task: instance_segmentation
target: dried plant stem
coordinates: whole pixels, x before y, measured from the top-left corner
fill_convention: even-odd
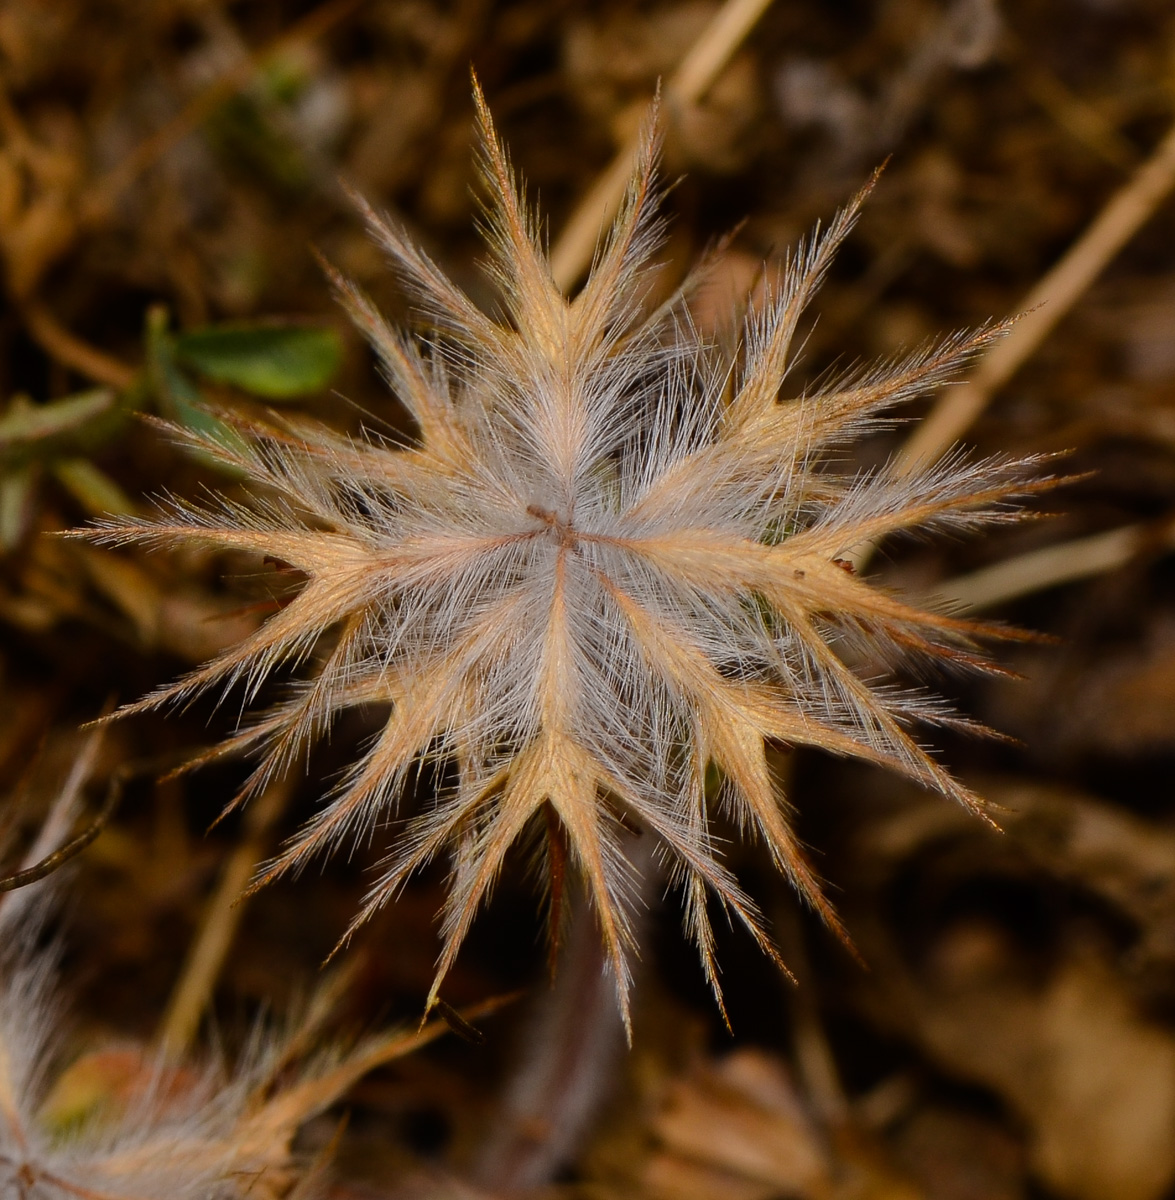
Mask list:
[[[79,338],[64,327],[40,301],[27,303],[22,312],[25,326],[31,336],[52,359],[92,381],[121,390],[130,386],[137,374],[134,368]]]
[[[788,998],[791,1017],[793,1050],[796,1064],[807,1098],[826,1128],[847,1125],[849,1118],[849,1108],[837,1065],[822,1020],[803,928],[794,907],[789,907],[776,924],[782,952],[795,979]]]
[[[497,1195],[509,1195],[550,1184],[558,1170],[570,1160],[615,1081],[615,1064],[624,1045],[625,1029],[592,909],[581,895],[572,906],[569,935],[549,992],[529,1027],[523,1056],[509,1081],[497,1117],[475,1169],[475,1184]],[[651,839],[645,834],[630,849],[645,901],[661,879],[651,853]]]
[[[707,92],[744,39],[769,6],[772,0],[728,0],[684,57],[670,81],[667,91],[669,98],[686,104],[698,102]]]
[[[0,892],[18,891],[46,878],[79,854],[95,841],[105,827],[117,804],[121,790],[112,782],[106,802],[98,815],[87,828],[64,844],[13,874],[0,878]],[[47,827],[56,825],[59,814],[66,809],[64,803],[54,806]],[[68,791],[63,794],[62,801],[69,795]]]
[[[94,769],[104,734],[101,728],[90,733],[73,763],[70,772],[36,838],[16,872],[0,879],[0,899],[4,904],[0,931],[16,929],[25,910],[37,901],[36,891],[27,890],[34,884],[45,878],[91,843],[98,835],[116,804],[119,792],[113,779],[107,800],[100,814],[83,833],[67,841],[67,836],[81,805],[82,792]]]
[[[616,998],[615,986],[606,969],[605,953],[586,904],[574,915],[571,936],[551,992],[528,1032],[525,1054],[509,1082],[474,1176],[476,1184],[495,1194],[508,1195],[548,1184],[574,1151],[614,1079],[614,1063],[624,1045],[625,1031]]]
[[[1024,298],[1017,309],[1024,313],[1007,336],[988,347],[969,380],[945,393],[903,446],[898,460],[905,471],[935,460],[959,438],[985,408],[994,393],[1014,375],[1122,247],[1133,236],[1175,186],[1175,126],[1171,128],[1154,153],[1112,197],[1078,241]]]
[[[286,805],[293,785],[281,779],[265,790],[245,811],[245,836],[229,859],[206,908],[200,929],[190,948],[181,975],[174,988],[158,1033],[158,1043],[169,1056],[181,1056],[192,1041],[244,912],[244,892],[267,852],[269,833]]]
[[[550,253],[551,272],[558,287],[565,291],[573,287],[589,266],[601,233],[616,216],[639,156],[642,139],[638,121],[633,120],[633,131],[624,145],[573,213]],[[672,116],[675,109],[698,103],[713,84],[756,22],[768,8],[772,0],[727,0],[686,54],[665,87],[666,108]]]
[[[1136,164],[1137,156],[1133,146],[1097,108],[1069,89],[1054,73],[1035,61],[1035,57],[1025,48],[1025,54],[1033,64],[1026,69],[1025,80],[1029,93],[1045,112],[1070,136],[1118,170],[1127,171]]]
[[[985,609],[1037,591],[1101,574],[1120,568],[1147,549],[1169,549],[1175,546],[1175,521],[1168,519],[1156,525],[1132,525],[1043,548],[947,581],[938,588],[937,597],[941,600],[973,610]]]
[[[1153,154],[1113,196],[1074,245],[1022,300],[1016,310],[1023,313],[1004,338],[988,345],[968,380],[948,390],[915,429],[897,455],[897,466],[905,475],[934,462],[964,434],[986,407],[995,393],[1017,372],[1111,260],[1175,187],[1175,124]],[[865,570],[877,545],[873,540],[855,547],[847,556],[859,572]]]
[[[597,180],[568,220],[563,232],[551,251],[550,265],[553,278],[561,290],[568,291],[587,270],[601,231],[615,216],[634,168],[640,144],[639,136],[632,136]]]
[[[135,179],[173,145],[195,129],[221,104],[248,83],[265,60],[300,44],[314,41],[355,11],[365,0],[326,0],[256,52],[242,59],[200,92],[173,118],[139,144],[95,186],[84,213],[87,222],[100,222],[106,218],[114,202]]]

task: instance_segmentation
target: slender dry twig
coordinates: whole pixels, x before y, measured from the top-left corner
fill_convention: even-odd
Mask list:
[[[0,879],[0,892],[9,892],[28,886],[46,878],[79,854],[95,841],[105,827],[117,806],[121,793],[120,781],[116,778],[112,779],[104,805],[90,825],[82,832],[61,847],[30,866]]]
[[[579,897],[570,912],[570,930],[551,989],[528,1024],[522,1053],[496,1109],[494,1121],[475,1168],[475,1183],[495,1195],[510,1195],[551,1183],[559,1169],[571,1159],[615,1081],[614,1064],[624,1045],[625,1030],[617,1000],[606,971],[607,960],[586,897]],[[639,847],[641,889],[646,899],[661,878],[650,852],[652,838],[644,837]]]
[[[932,464],[954,445],[986,407],[995,393],[1017,372],[1111,260],[1175,187],[1175,124],[1152,155],[1112,197],[1082,235],[1054,267],[1030,291],[1017,308],[1022,314],[1002,339],[992,342],[978,358],[976,367],[968,379],[945,393],[900,449],[895,464],[898,473],[909,474]],[[876,548],[876,539],[861,543],[847,557],[859,572],[866,568]]]
[[[31,301],[22,308],[24,323],[30,335],[53,360],[94,381],[121,390],[130,386],[137,374],[135,368],[81,339],[64,327],[41,301]]]
[[[601,233],[616,216],[641,152],[642,135],[639,121],[633,121],[634,131],[574,211],[550,253],[550,270],[556,285],[565,291],[573,287],[589,266]],[[772,0],[727,0],[688,51],[664,89],[665,107],[671,115],[677,110],[699,102],[716,80],[739,46],[770,4]]]
[[[268,851],[268,835],[284,809],[291,791],[291,783],[281,780],[271,785],[246,812],[244,837],[229,859],[207,904],[199,932],[190,947],[180,977],[173,989],[157,1038],[160,1047],[170,1056],[181,1056],[192,1042],[244,912],[247,887]]]
[[[1138,158],[1133,146],[1096,107],[1074,92],[1051,71],[1037,60],[1038,56],[1025,46],[1022,50],[1027,61],[1024,77],[1029,94],[1064,131],[1111,166],[1123,172],[1133,168]]]
[[[924,421],[918,425],[900,452],[899,463],[905,472],[934,461],[957,441],[984,409],[996,391],[1016,373],[1111,260],[1175,187],[1175,127],[1173,125],[1153,154],[1111,198],[1084,233],[1017,306],[1022,315],[1005,338],[988,347],[968,380],[945,393]]]
[[[73,821],[81,791],[94,765],[103,735],[103,729],[96,729],[91,733],[72,766],[68,777],[40,833],[26,857],[26,864],[19,870],[0,879],[0,893],[16,891],[46,878],[84,850],[97,838],[114,811],[122,791],[122,778],[117,774],[111,779],[106,800],[97,817],[82,833],[62,844],[61,839]]]
[[[47,878],[91,845],[109,822],[120,802],[126,786],[133,778],[171,764],[173,756],[124,762],[116,768],[108,781],[106,798],[97,816],[87,828],[64,844],[60,843],[76,814],[77,803],[83,787],[93,768],[104,732],[103,725],[92,729],[90,737],[72,767],[68,778],[36,840],[26,856],[24,867],[0,880],[0,898],[3,902],[3,927],[11,930],[29,903],[36,903],[37,890],[26,890]]]
[[[838,1068],[821,1018],[815,980],[802,921],[794,903],[776,904],[774,924],[781,947],[796,980],[787,997],[791,1023],[791,1040],[796,1065],[808,1100],[826,1127],[845,1126],[849,1119],[849,1106]],[[776,755],[776,771],[791,778],[794,756]]]
[[[942,601],[971,610],[987,609],[1031,593],[1117,570],[1147,550],[1165,551],[1175,547],[1175,519],[1168,518],[1153,525],[1131,525],[1042,548],[946,581],[937,588],[936,597]]]

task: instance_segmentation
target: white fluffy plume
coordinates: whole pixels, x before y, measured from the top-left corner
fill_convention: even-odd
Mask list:
[[[269,867],[267,878],[372,829],[394,815],[407,773],[426,755],[451,763],[452,786],[403,823],[357,922],[393,897],[411,872],[444,851],[453,861],[437,987],[516,841],[538,837],[556,894],[566,858],[586,883],[625,1007],[629,983],[631,881],[620,836],[626,825],[653,833],[684,897],[685,922],[717,994],[708,905],[714,900],[736,913],[766,950],[771,947],[756,908],[723,864],[710,827],[716,799],[764,842],[795,887],[835,926],[836,920],[794,836],[766,754],[766,745],[811,746],[889,766],[978,811],[981,805],[910,737],[909,721],[942,719],[941,705],[864,680],[845,663],[845,645],[971,662],[976,625],[919,609],[855,576],[840,560],[854,545],[901,530],[974,526],[1015,517],[1009,499],[1026,489],[1023,464],[954,458],[915,475],[838,476],[827,458],[894,405],[943,384],[1002,327],[955,336],[794,399],[780,398],[798,322],[869,188],[791,256],[780,284],[747,322],[738,361],[724,361],[696,335],[680,307],[646,315],[641,272],[656,244],[653,135],[646,137],[625,202],[584,287],[572,300],[559,293],[481,95],[477,91],[492,273],[504,303],[502,320],[483,315],[394,225],[365,209],[370,228],[429,325],[419,337],[389,328],[367,298],[343,279],[335,282],[418,430],[409,446],[346,439],[310,422],[239,423],[240,443],[209,446],[255,481],[254,499],[207,509],[176,503],[155,522],[108,521],[87,535],[108,542],[201,543],[279,558],[306,576],[299,595],[238,647],[124,712],[182,699],[206,688],[240,688],[248,701],[276,670],[292,673],[287,699],[246,726],[227,747],[261,755],[247,794],[263,786],[349,706],[386,706],[384,726],[311,820]],[[707,793],[707,772],[721,781],[719,796]]]

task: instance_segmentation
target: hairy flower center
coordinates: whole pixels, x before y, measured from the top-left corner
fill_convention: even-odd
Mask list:
[[[547,527],[551,535],[561,548],[574,551],[578,551],[578,538],[570,521],[562,518],[559,514],[536,505],[529,505],[527,509],[528,514],[542,521]]]

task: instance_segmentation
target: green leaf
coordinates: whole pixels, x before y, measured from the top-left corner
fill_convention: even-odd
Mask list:
[[[166,417],[191,430],[225,446],[244,448],[244,444],[238,433],[203,406],[203,398],[198,387],[176,363],[175,341],[168,332],[168,314],[164,306],[154,306],[148,313],[146,331],[147,359],[148,363],[147,380],[154,393],[159,411]],[[239,472],[207,451],[194,448],[189,451],[199,460],[223,473],[235,476]]]
[[[282,400],[315,392],[327,385],[338,369],[342,358],[342,342],[336,331],[327,327],[306,325],[239,324],[214,326],[178,335],[173,339],[176,359],[214,382],[230,384],[270,400]]]

